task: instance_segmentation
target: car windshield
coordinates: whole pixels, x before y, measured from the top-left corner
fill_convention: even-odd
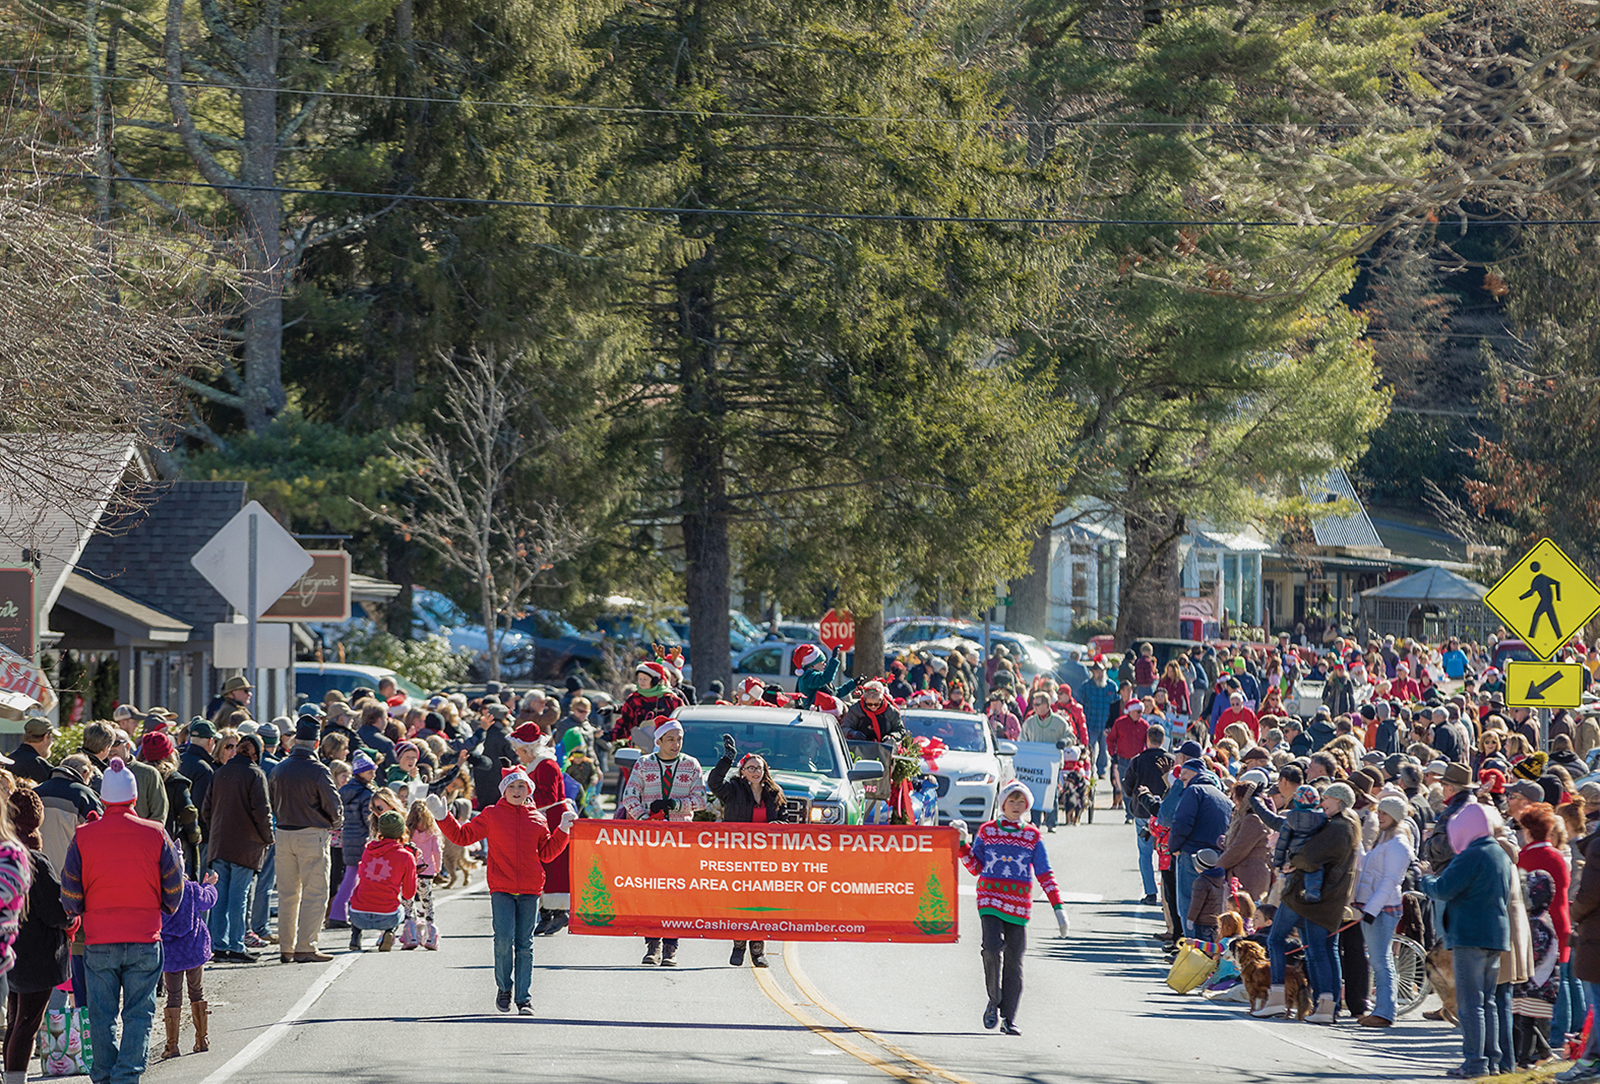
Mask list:
[[[1502,668],[1507,661],[1517,661],[1532,662],[1539,661],[1530,649],[1524,646],[1502,648],[1496,652],[1497,664]]]
[[[320,701],[330,689],[337,689],[347,694],[358,687],[374,688],[379,677],[387,676],[393,680],[400,691],[413,699],[423,699],[426,693],[403,677],[392,672],[380,672],[377,678],[362,672],[333,671],[297,668],[295,676],[296,692],[307,699]]]
[[[759,628],[745,615],[737,611],[730,611],[730,626],[740,635],[749,641],[760,641],[763,634]]]
[[[722,734],[733,735],[740,756],[750,753],[759,753],[772,770],[816,774],[837,778],[840,774],[833,741],[828,730],[818,726],[797,726],[784,723],[770,723],[697,720],[683,720],[685,728],[684,752],[692,756],[706,769],[713,765],[722,757]]]
[[[965,752],[987,752],[983,721],[978,718],[957,718],[946,716],[917,715],[908,713],[903,716],[904,724],[914,737],[939,738],[949,750]]]

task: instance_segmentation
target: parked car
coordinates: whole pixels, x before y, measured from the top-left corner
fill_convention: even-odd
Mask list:
[[[379,681],[386,677],[394,681],[398,689],[408,697],[407,709],[421,705],[428,694],[390,668],[357,664],[301,662],[294,666],[297,701],[321,702],[329,690],[337,689],[347,695],[355,689],[364,687],[376,690]]]
[[[754,752],[765,758],[774,779],[785,792],[788,818],[795,823],[834,824],[862,824],[863,815],[862,782],[882,777],[883,764],[869,760],[851,764],[833,717],[819,712],[760,707],[695,706],[678,709],[673,716],[684,726],[684,752],[696,758],[708,773],[722,756],[722,734],[732,734],[741,755]]]
[[[1522,640],[1504,640],[1497,643],[1494,648],[1491,665],[1500,671],[1502,675],[1506,673],[1506,664],[1512,661],[1535,662],[1540,661],[1531,649]]]
[[[931,771],[938,782],[938,812],[940,824],[950,824],[957,820],[965,821],[973,830],[994,816],[996,796],[1000,787],[1013,776],[1010,759],[1016,752],[1016,745],[1008,741],[996,742],[984,716],[965,712],[934,710],[907,710],[901,714],[906,727],[915,737],[938,738],[947,749],[940,755]]]
[[[451,600],[438,592],[426,589],[414,589],[413,594],[414,629],[418,635],[438,634],[444,636],[453,649],[471,651],[475,657],[468,676],[480,678],[486,674],[490,633],[483,625],[476,622]],[[530,637],[519,631],[513,629],[495,631],[501,650],[501,676],[516,680],[528,680],[533,676],[534,648]]]
[[[968,620],[937,616],[895,617],[885,622],[885,644],[906,645],[958,636],[974,639],[981,639],[982,625]],[[995,626],[991,626],[991,631],[1004,631]]]
[[[582,668],[593,677],[599,677],[604,655],[600,633],[583,633],[558,614],[542,610],[531,610],[512,622],[512,629],[526,635],[533,649],[534,662],[530,676],[533,680],[562,679]]]

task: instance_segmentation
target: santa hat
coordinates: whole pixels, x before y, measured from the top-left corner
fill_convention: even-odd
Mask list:
[[[1026,802],[1025,812],[1033,807],[1033,796],[1031,791],[1023,782],[1012,780],[1002,786],[998,794],[995,807],[997,816],[1000,815],[1008,798],[1014,794],[1022,793]]]
[[[923,690],[914,694],[910,699],[909,704],[913,707],[921,707],[925,706],[934,707],[940,706],[940,701],[937,693],[932,690]]]
[[[526,783],[531,791],[532,787],[532,782],[522,765],[513,767],[502,770],[502,777],[499,784],[499,792],[503,797],[509,785],[519,781]]]
[[[684,731],[682,724],[678,720],[665,717],[658,717],[665,721],[659,722],[654,731],[655,741],[658,747],[663,737],[674,732],[682,735]]]
[[[794,649],[791,656],[792,667],[796,672],[800,671],[813,664],[825,661],[825,656],[821,649],[812,644],[802,644]]]
[[[530,749],[540,743],[544,736],[542,731],[537,724],[530,721],[523,723],[510,732],[509,739],[514,748],[519,751]]]
[[[737,691],[736,700],[742,704],[750,704],[760,701],[764,692],[764,684],[758,677],[749,676],[742,682]]]
[[[868,691],[873,692],[882,697],[887,696],[887,687],[882,681],[876,680],[872,680],[867,682],[861,686],[860,691],[863,697]]]
[[[843,706],[837,698],[827,693],[819,691],[813,697],[813,710],[833,715],[836,719],[842,712]]]
[[[639,663],[635,669],[635,675],[642,673],[649,675],[652,680],[647,684],[651,687],[664,686],[670,684],[670,680],[667,667],[659,662],[646,660]]]
[[[126,766],[121,757],[113,757],[102,777],[101,798],[106,804],[130,803],[137,799],[137,779]]]

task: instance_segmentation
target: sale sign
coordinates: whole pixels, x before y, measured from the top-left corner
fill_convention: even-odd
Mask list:
[[[957,834],[953,828],[889,827],[869,828],[696,822],[585,820],[574,824],[569,848],[575,898],[570,920],[572,933],[733,940],[784,940],[953,942],[957,940]]]

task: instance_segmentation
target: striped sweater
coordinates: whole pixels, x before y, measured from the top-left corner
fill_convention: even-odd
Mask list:
[[[980,915],[991,915],[1008,922],[1026,924],[1031,913],[1033,880],[1036,876],[1053,907],[1060,907],[1062,901],[1046,854],[1040,830],[1033,826],[998,820],[985,823],[961,854],[963,863],[977,878],[977,896]]]

